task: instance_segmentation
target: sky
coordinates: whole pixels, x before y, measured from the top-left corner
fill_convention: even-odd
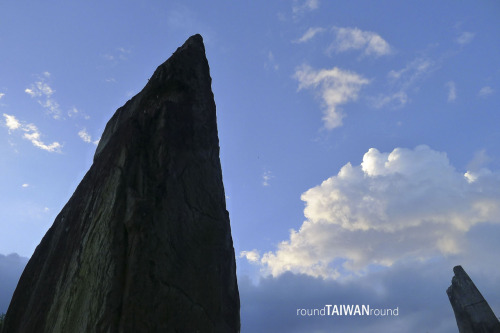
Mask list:
[[[498,316],[500,311],[498,254],[500,250],[500,93],[500,4],[496,1],[338,1],[314,0],[231,1],[53,1],[39,2],[17,1],[0,3],[0,274],[10,287],[0,289],[0,311],[4,313],[22,268],[89,168],[102,131],[115,110],[141,90],[158,65],[164,62],[188,37],[199,32],[204,38],[217,110],[223,176],[235,250],[241,302],[242,332],[457,332],[456,323],[445,290],[450,284],[453,266],[462,264]],[[398,309],[398,316],[300,316],[300,309],[318,309],[335,304],[369,305],[373,309]]]

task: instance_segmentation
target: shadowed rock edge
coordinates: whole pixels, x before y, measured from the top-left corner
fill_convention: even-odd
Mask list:
[[[460,266],[453,267],[454,275],[451,286],[446,291],[454,312],[458,328],[460,333],[500,333],[500,323],[487,302],[463,268]]]

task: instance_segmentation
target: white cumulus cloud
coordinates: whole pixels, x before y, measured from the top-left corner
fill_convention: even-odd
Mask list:
[[[372,148],[365,153],[361,164],[354,166],[348,163],[336,174],[302,194],[301,198],[306,204],[304,212],[306,219],[299,230],[291,230],[290,239],[280,243],[276,251],[265,253],[260,260],[263,270],[276,276],[288,271],[327,278],[335,278],[342,274],[362,273],[371,265],[390,266],[396,262],[408,260],[424,260],[440,256],[458,255],[467,248],[466,234],[471,227],[484,222],[500,223],[500,173],[484,169],[460,173],[450,163],[445,153],[433,150],[427,146],[419,146],[414,149],[396,148],[391,152],[384,153]]]
[[[250,262],[254,263],[258,263],[260,260],[260,255],[258,250],[254,249],[255,250],[247,251],[241,251],[240,254],[240,258],[245,258]]]
[[[50,144],[45,144],[41,139],[41,134],[38,129],[34,124],[29,124],[25,125],[18,120],[14,115],[3,114],[5,121],[6,125],[9,129],[9,131],[19,130],[24,131],[23,138],[31,141],[34,146],[43,150],[50,152],[61,152],[62,145],[58,142],[54,142]]]
[[[333,30],[336,36],[335,40],[329,49],[338,52],[336,53],[352,50],[362,50],[365,55],[371,55],[378,56],[387,55],[392,52],[391,46],[377,33],[369,31],[363,31],[357,28],[344,28],[334,27]]]
[[[299,90],[305,88],[313,89],[320,94],[325,106],[324,115],[323,120],[327,129],[332,129],[341,126],[344,115],[339,108],[339,106],[348,102],[357,100],[359,92],[362,86],[371,82],[369,80],[356,73],[335,67],[331,69],[324,69],[316,70],[307,65],[303,65],[296,70],[294,77],[299,81]]]

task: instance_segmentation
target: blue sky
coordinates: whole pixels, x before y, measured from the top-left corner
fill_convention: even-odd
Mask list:
[[[98,4],[84,1],[4,2],[0,6],[0,203],[0,254],[29,257],[91,164],[97,141],[113,112],[142,89],[156,67],[168,58],[189,36],[199,32],[204,37],[217,108],[223,175],[236,253],[241,297],[242,332],[392,332],[422,332],[456,332],[455,322],[445,293],[455,264],[463,264],[498,315],[500,311],[497,258],[500,247],[495,240],[500,233],[500,42],[500,5],[495,1],[376,1],[276,0],[243,2],[203,1],[109,1]],[[298,318],[295,309],[353,302],[380,307],[400,307],[400,316],[392,318]],[[17,257],[8,257],[18,271]]]

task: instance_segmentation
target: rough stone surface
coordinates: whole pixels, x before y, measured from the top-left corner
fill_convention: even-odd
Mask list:
[[[452,279],[452,284],[446,291],[455,314],[458,327],[460,333],[500,333],[500,323],[487,302],[483,297],[471,279],[461,266],[456,266],[453,270],[455,275]]]
[[[239,302],[234,253],[228,213],[226,209],[220,162],[215,103],[211,89],[211,80],[202,37],[195,34],[165,62],[159,66],[143,90],[115,112],[106,127],[96,151],[93,164],[37,248],[21,277],[6,316],[4,332],[65,332],[240,332]]]

